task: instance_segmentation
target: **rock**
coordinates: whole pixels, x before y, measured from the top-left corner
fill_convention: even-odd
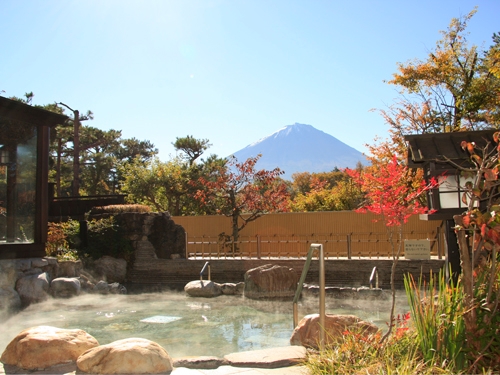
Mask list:
[[[385,293],[384,292],[381,288],[374,288],[362,287],[357,289],[357,298],[359,299],[374,300],[384,300],[388,299],[389,295]]]
[[[53,297],[60,298],[67,298],[75,296],[80,294],[81,288],[81,284],[79,279],[75,277],[69,278],[71,277],[62,277],[52,280],[50,286],[50,291]]]
[[[297,284],[299,280],[299,276],[293,268],[282,266],[268,264],[247,271],[244,276],[245,282],[244,293],[246,297],[254,299],[265,298],[293,298],[297,288]]]
[[[173,371],[173,362],[167,351],[158,344],[149,340],[138,338],[128,338],[90,349],[84,353],[77,359],[77,368],[85,373],[102,374],[150,374],[167,373]]]
[[[127,294],[127,290],[126,287],[118,283],[113,283],[109,284],[102,280],[98,282],[97,282],[92,289],[93,294],[94,293],[103,294]]]
[[[332,315],[326,314],[325,319],[325,346],[334,346],[343,336],[346,330],[366,336],[372,335],[378,332],[379,328],[373,324],[362,320],[354,315]],[[311,314],[304,317],[293,331],[290,341],[291,345],[300,345],[311,348],[318,349],[320,337],[320,333],[319,314]]]
[[[208,280],[196,280],[192,281],[185,285],[184,290],[187,294],[193,297],[214,297],[218,296],[222,294],[221,288],[218,284]]]
[[[229,354],[223,357],[231,366],[238,367],[267,368],[275,368],[293,366],[305,362],[307,355],[306,348],[301,346],[288,346],[286,347],[279,347],[267,349],[241,352]]]
[[[234,283],[224,283],[220,285],[222,294],[227,295],[242,295],[244,290],[244,284],[245,283],[241,282],[236,284]]]
[[[229,363],[224,359],[212,356],[200,356],[198,357],[182,357],[174,359],[174,367],[183,367],[193,369],[215,369],[221,366],[227,365]]]
[[[58,277],[79,277],[83,267],[81,260],[76,261],[72,261],[68,260],[69,261],[59,261],[58,264]]]
[[[29,305],[33,303],[44,301],[48,298],[49,284],[50,286],[48,273],[44,272],[42,273],[23,277],[17,280],[16,285],[16,290],[20,297],[23,306]]]
[[[108,289],[110,294],[127,294],[127,290],[126,287],[116,282],[108,285]]]
[[[106,281],[110,283],[119,282],[117,283],[122,283],[126,281],[127,263],[125,259],[119,259],[108,256],[103,256],[103,257],[95,261],[94,265],[96,273]]]
[[[93,292],[95,293],[104,294],[108,294],[109,292],[109,284],[106,282],[102,280],[98,282],[97,282],[93,288]]]
[[[79,329],[64,329],[47,326],[38,326],[21,331],[7,346],[0,359],[3,364],[15,366],[28,370],[43,369],[60,364],[71,362],[75,362],[80,355],[89,349],[99,345],[96,339],[84,331]]]
[[[17,274],[14,260],[0,260],[0,287],[9,287],[14,288],[17,280]]]

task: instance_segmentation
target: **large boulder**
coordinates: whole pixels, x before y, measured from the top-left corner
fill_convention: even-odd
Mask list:
[[[168,373],[173,370],[173,362],[167,351],[158,344],[150,340],[138,338],[128,338],[90,349],[79,357],[77,361],[77,366],[79,370],[87,373],[98,374],[149,374]]]
[[[79,277],[81,272],[83,269],[83,265],[81,260],[74,261],[70,260],[65,260],[67,261],[59,261],[58,264],[58,269],[57,273],[58,277],[69,277],[67,278]]]
[[[126,281],[127,267],[127,263],[125,259],[121,259],[115,258],[108,256],[104,256],[99,259],[95,261],[94,265],[96,274],[109,283],[113,283],[115,282],[122,283]]]
[[[14,366],[27,370],[43,369],[57,365],[76,361],[79,356],[88,350],[99,345],[96,339],[84,331],[79,329],[64,329],[47,326],[38,326],[21,331],[7,346],[0,359],[3,364]]]
[[[293,268],[283,266],[267,264],[247,271],[244,276],[244,284],[245,282],[244,293],[245,297],[254,299],[265,298],[293,298],[297,288],[297,284],[299,280],[299,276]]]
[[[194,280],[185,285],[184,290],[187,294],[193,297],[215,297],[221,295],[222,291],[220,285],[209,280]]]
[[[326,314],[325,319],[325,346],[335,346],[342,338],[346,331],[352,332],[366,336],[372,335],[378,332],[379,328],[374,324],[364,321],[353,315],[334,315]],[[293,331],[290,341],[291,345],[300,345],[311,348],[318,349],[320,338],[320,330],[323,329],[320,324],[319,314],[311,314],[304,317]]]
[[[69,298],[80,294],[81,288],[81,284],[79,279],[75,277],[60,277],[53,280],[50,285],[50,291],[53,297],[60,298]]]
[[[22,304],[25,306],[46,300],[48,297],[48,293],[50,285],[50,278],[48,272],[44,272],[38,274],[26,276],[21,278],[17,280],[16,285],[16,290],[20,297]]]

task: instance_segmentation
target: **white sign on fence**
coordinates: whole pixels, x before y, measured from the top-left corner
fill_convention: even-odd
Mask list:
[[[404,254],[406,259],[421,260],[430,259],[430,240],[426,239],[421,240],[404,240]]]

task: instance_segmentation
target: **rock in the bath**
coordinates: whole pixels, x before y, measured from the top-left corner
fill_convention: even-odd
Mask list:
[[[221,288],[219,284],[212,281],[206,280],[196,280],[192,281],[185,285],[184,290],[187,294],[193,297],[214,297],[218,296],[222,294]]]
[[[265,298],[283,298],[294,297],[297,286],[299,280],[299,276],[293,268],[283,266],[267,264],[247,271],[244,276],[244,280],[245,284],[244,293],[246,297],[254,299]]]
[[[127,263],[125,259],[121,259],[115,258],[108,256],[104,256],[94,262],[95,272],[106,281],[109,283],[113,283],[115,282],[122,283],[126,281]]]
[[[94,293],[105,294],[127,294],[127,290],[126,287],[118,283],[113,283],[109,284],[105,281],[101,280],[94,285],[92,289],[93,294]]]
[[[90,349],[79,357],[77,361],[77,366],[79,370],[87,373],[98,374],[150,374],[167,373],[173,371],[173,361],[165,349],[155,342],[146,339],[138,338],[128,338]]]
[[[127,294],[127,290],[125,286],[116,282],[108,285],[110,294]]]
[[[220,285],[222,293],[222,294],[227,295],[242,295],[244,290],[244,284],[245,283],[242,282],[238,283],[224,283]]]
[[[17,280],[15,288],[19,295],[21,299],[22,304],[25,306],[29,305],[33,303],[44,301],[48,298],[48,293],[50,284],[49,280],[50,280],[49,276],[47,272],[43,272],[38,274],[26,276],[21,278]]]
[[[183,367],[193,369],[215,369],[221,366],[228,365],[228,362],[224,359],[218,357],[212,356],[199,356],[197,357],[182,357],[174,359],[174,367]]]
[[[325,346],[333,346],[342,338],[346,330],[366,336],[372,335],[378,332],[379,328],[374,324],[364,321],[353,315],[334,315],[326,314],[325,319]],[[319,349],[320,332],[321,328],[319,322],[319,314],[311,314],[304,317],[293,331],[290,341],[291,345],[300,345],[311,348]]]
[[[58,269],[57,273],[58,277],[69,277],[67,278],[79,277],[82,270],[83,269],[83,265],[81,260],[74,261],[70,260],[66,260],[68,261],[59,261],[58,264]]]
[[[38,326],[21,331],[7,346],[0,359],[3,364],[15,366],[27,370],[42,369],[57,365],[71,362],[75,362],[78,357],[86,351],[99,345],[96,339],[84,331],[79,329],[64,329],[47,326]]]
[[[53,297],[60,298],[69,298],[80,294],[81,288],[80,280],[75,277],[69,278],[71,277],[62,277],[52,280],[50,286],[50,291]]]

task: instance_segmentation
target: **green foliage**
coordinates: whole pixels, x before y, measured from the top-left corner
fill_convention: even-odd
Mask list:
[[[196,139],[192,136],[188,135],[188,136],[180,138],[176,138],[176,142],[172,143],[177,151],[181,151],[185,154],[184,157],[190,166],[192,166],[197,158],[198,158],[211,146],[208,139],[204,139],[200,140]]]
[[[119,205],[110,205],[106,206],[94,207],[91,209],[90,214],[113,214],[130,212],[137,213],[144,213],[151,212],[151,207],[146,205],[134,204],[123,204]]]
[[[343,171],[334,171],[329,173],[316,173],[310,174],[305,172],[293,175],[294,179],[292,186],[292,198],[289,207],[292,212],[331,211],[353,210],[359,206],[363,199],[363,194],[360,187],[352,181],[348,174]]]
[[[405,277],[405,287],[413,323],[417,334],[416,340],[427,364],[438,366],[445,364],[455,372],[464,370],[466,365],[464,348],[465,334],[465,325],[463,317],[465,310],[462,302],[464,298],[463,291],[460,285],[453,285],[452,281],[447,282],[443,271],[442,270],[437,278],[432,274],[429,281],[426,285],[421,278],[417,283],[411,275]]]
[[[117,258],[123,258],[129,261],[133,253],[133,248],[130,241],[125,238],[124,228],[120,227],[113,216],[96,220],[95,219],[88,222],[88,241],[87,246],[80,246],[80,252],[86,257],[90,257],[93,259],[97,259],[105,255],[111,256]]]
[[[48,256],[56,256],[59,260],[78,259],[84,259],[88,258],[97,259],[105,255],[130,260],[133,253],[133,249],[130,241],[125,238],[124,229],[117,222],[115,218],[111,216],[110,218],[94,219],[87,223],[88,232],[87,245],[85,246],[81,243],[80,236],[80,223],[75,220],[70,220],[66,222],[56,223],[49,223],[48,238],[46,245],[46,252]]]
[[[497,260],[496,262],[487,262],[480,267],[476,273],[474,296],[479,306],[476,310],[477,314],[477,329],[476,336],[479,342],[480,349],[479,353],[468,352],[470,363],[473,363],[475,367],[493,369],[497,371],[500,369],[500,313],[499,309],[500,295],[500,265]]]
[[[46,252],[47,256],[57,257],[60,260],[77,260],[78,258],[77,248],[79,244],[79,222],[75,220],[68,220],[70,221],[58,223],[48,223],[48,233],[46,245]]]

